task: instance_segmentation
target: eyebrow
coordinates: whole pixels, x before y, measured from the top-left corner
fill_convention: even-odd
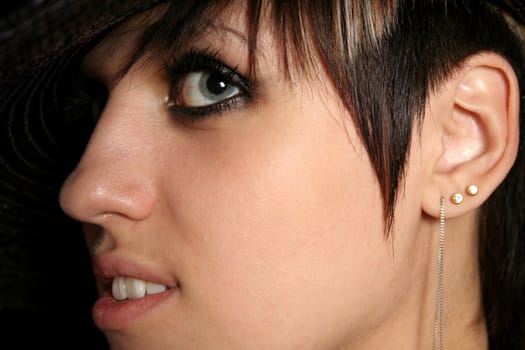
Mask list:
[[[222,24],[217,24],[210,20],[205,21],[207,22],[204,29],[212,28],[214,32],[224,32],[229,33],[233,35],[239,39],[244,43],[248,43],[248,40],[246,36],[240,31],[226,25]]]

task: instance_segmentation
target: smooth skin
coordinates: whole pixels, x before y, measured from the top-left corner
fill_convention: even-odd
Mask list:
[[[123,329],[103,329],[112,349],[429,349],[431,342],[438,245],[440,197],[446,198],[447,225],[445,277],[446,349],[487,349],[486,334],[480,299],[475,217],[478,208],[503,179],[517,156],[518,86],[510,64],[492,52],[473,56],[429,98],[420,135],[414,133],[406,174],[396,208],[393,231],[386,236],[382,210],[382,198],[372,166],[354,127],[325,73],[319,70],[309,79],[294,70],[290,81],[283,76],[279,53],[265,20],[259,34],[257,97],[243,105],[193,123],[182,120],[169,110],[171,82],[160,61],[140,60],[121,80],[112,79],[133,50],[137,32],[116,30],[85,57],[84,71],[105,83],[111,95],[81,160],[62,188],[60,203],[66,214],[84,223],[86,239],[94,256],[124,257],[179,282],[180,291],[145,316],[129,322]],[[190,48],[216,50],[227,65],[248,74],[246,42],[233,31],[246,34],[242,16],[220,16],[214,20],[221,23],[188,44]],[[455,192],[463,192],[470,183],[478,184],[480,194],[454,206],[448,198]]]

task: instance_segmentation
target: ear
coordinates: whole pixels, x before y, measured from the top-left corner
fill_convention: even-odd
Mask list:
[[[518,81],[513,69],[505,59],[496,53],[488,52],[471,56],[451,78],[441,85],[437,92],[429,97],[423,129],[422,142],[428,137],[431,141],[433,149],[424,154],[428,156],[428,176],[422,200],[423,211],[433,217],[439,217],[440,198],[445,197],[448,218],[462,215],[481,206],[507,175],[515,160],[519,141],[519,107],[520,97]],[[451,199],[452,195],[457,193],[463,195],[463,203],[455,205]],[[472,183],[480,189],[477,195],[469,195],[466,189]]]

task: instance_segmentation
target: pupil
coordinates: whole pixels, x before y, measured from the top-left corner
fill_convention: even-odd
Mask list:
[[[208,79],[206,83],[206,88],[212,93],[216,95],[219,95],[225,92],[227,88],[227,83],[223,80],[221,76],[217,74],[211,74]]]

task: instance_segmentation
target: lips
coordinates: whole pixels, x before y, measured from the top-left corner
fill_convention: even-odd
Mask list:
[[[94,255],[93,262],[95,275],[98,283],[101,288],[100,296],[93,307],[93,319],[97,327],[103,330],[123,330],[159,309],[171,298],[179,294],[179,285],[175,277],[163,273],[154,263],[149,263],[143,259],[134,259],[124,256],[120,256],[114,253]],[[138,265],[136,261],[142,262]]]
[[[160,309],[171,299],[180,294],[178,288],[168,289],[161,293],[149,295],[138,299],[129,299],[122,301],[117,301],[108,293],[103,294],[95,303],[92,310],[93,321],[98,328],[104,331],[117,330],[124,330],[143,320]]]

